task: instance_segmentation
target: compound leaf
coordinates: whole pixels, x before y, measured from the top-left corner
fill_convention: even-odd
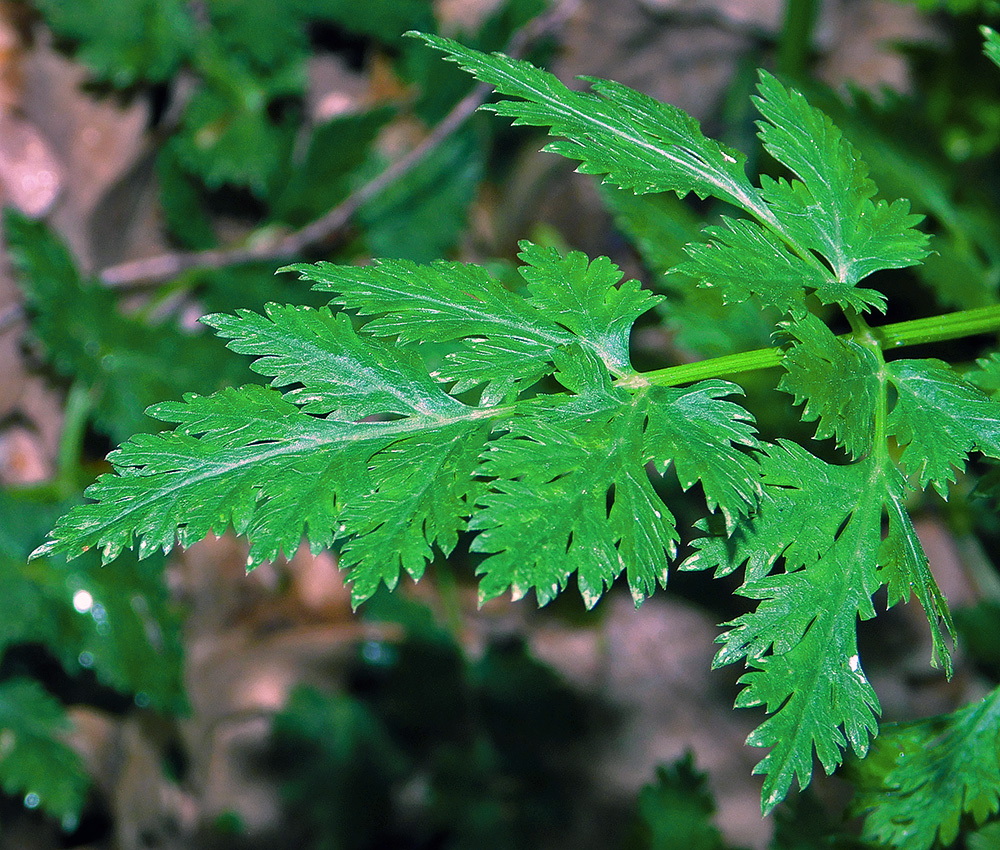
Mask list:
[[[825,114],[808,104],[802,93],[783,87],[773,76],[761,70],[758,96],[753,99],[765,120],[757,123],[764,148],[795,174],[798,180],[762,178],[762,192],[785,229],[801,245],[822,255],[834,270],[835,282],[828,287],[827,298],[860,310],[872,306],[884,311],[885,297],[871,290],[854,288],[856,283],[876,270],[914,265],[926,255],[927,236],[913,229],[922,217],[910,214],[908,201],[872,202],[876,189],[859,154]]]
[[[724,302],[739,303],[754,295],[765,305],[774,306],[785,312],[801,312],[804,295],[810,291],[816,291],[823,301],[830,277],[819,267],[790,252],[782,240],[772,232],[752,221],[725,218],[723,227],[707,227],[704,232],[713,239],[708,243],[692,242],[685,249],[690,259],[675,266],[670,272],[689,276],[705,287],[719,287]]]
[[[825,114],[810,106],[799,92],[788,90],[763,71],[755,102],[764,118],[758,125],[765,148],[798,177],[790,182],[763,177],[761,191],[752,186],[745,175],[745,156],[703,135],[697,122],[682,111],[614,82],[589,77],[591,92],[571,91],[554,76],[522,60],[480,52],[436,35],[419,36],[479,79],[510,98],[485,108],[524,124],[547,127],[560,138],[545,149],[581,162],[581,172],[605,175],[606,180],[636,193],[675,191],[681,197],[690,192],[727,201],[757,219],[764,231],[748,224],[713,229],[710,247],[694,247],[688,273],[710,284],[717,278],[731,288],[734,302],[754,293],[783,308],[797,306],[794,296],[809,288],[823,300],[862,311],[874,307],[884,311],[885,299],[881,293],[855,285],[875,270],[916,265],[926,254],[926,236],[913,229],[922,218],[910,214],[908,201],[874,202],[875,186],[858,154]],[[739,280],[731,271],[738,254],[738,269],[748,257],[745,279]],[[775,267],[775,280],[765,274],[768,262]],[[796,280],[799,267],[810,268],[802,280]]]
[[[889,429],[903,448],[901,462],[906,472],[917,477],[921,489],[929,483],[946,499],[948,483],[955,480],[955,469],[964,469],[969,451],[976,450],[994,458],[1000,458],[1000,404],[957,375],[949,365],[939,360],[904,360],[888,363],[888,376],[897,393],[897,402],[889,414]]]
[[[764,706],[771,716],[747,738],[750,745],[772,748],[754,771],[765,774],[761,808],[766,814],[786,796],[795,777],[803,788],[811,781],[814,753],[828,773],[841,763],[843,750],[849,746],[862,757],[877,729],[879,702],[861,667],[856,634],[857,620],[875,616],[871,596],[880,585],[879,558],[883,551],[881,532],[883,501],[895,495],[889,488],[898,482],[881,453],[847,466],[830,466],[789,442],[766,448],[761,463],[763,493],[757,511],[728,535],[718,532],[695,542],[695,552],[682,566],[683,570],[712,568],[724,575],[746,564],[745,582],[737,593],[760,602],[756,610],[729,623],[714,663],[717,667],[745,659],[749,670],[740,680],[745,687],[737,699],[737,707]],[[784,560],[784,571],[774,571],[779,557]]]
[[[756,194],[744,172],[745,155],[703,136],[697,121],[678,108],[660,102],[620,84],[595,78],[584,78],[591,84],[592,92],[571,91],[553,75],[530,64],[498,53],[485,54],[439,36],[414,33],[479,79],[495,87],[499,93],[522,100],[506,100],[485,108],[516,120],[515,124],[550,127],[553,135],[565,137],[548,145],[545,149],[581,161],[580,172],[606,175],[611,182],[639,193],[673,191],[683,196],[691,191],[702,197],[720,197],[744,208]]]
[[[863,839],[901,850],[929,850],[934,846],[947,846],[956,840],[964,815],[970,815],[977,825],[996,815],[1000,807],[1000,692],[999,688],[980,701],[948,715],[885,727],[867,759],[852,765],[857,794],[852,806],[855,813],[865,815]]]
[[[70,825],[77,823],[90,783],[81,757],[61,739],[72,727],[62,705],[35,681],[23,678],[13,678],[0,682],[0,784],[6,794],[23,796],[28,807],[39,807]]]
[[[625,282],[612,262],[523,244],[525,292],[515,295],[475,266],[387,261],[371,267],[294,267],[370,320],[357,332],[348,316],[324,309],[268,305],[263,316],[247,311],[205,318],[235,350],[255,357],[254,370],[272,378],[272,388],[249,386],[152,406],[149,415],[176,425],[174,432],[134,437],[109,457],[117,472],[102,476],[86,493],[96,501],[78,507],[60,521],[37,555],[100,548],[106,562],[136,543],[141,557],[233,527],[252,541],[248,565],[295,551],[304,536],[315,550],[343,538],[343,565],[349,568],[356,603],[370,596],[381,582],[394,587],[401,570],[418,579],[436,549],[448,554],[465,528],[480,532],[472,548],[492,555],[482,563],[484,598],[512,587],[518,596],[534,586],[544,604],[577,572],[585,600],[591,605],[625,568],[637,603],[663,581],[678,535],[644,468],[652,461],[663,470],[672,462],[684,489],[701,481],[710,509],[720,510],[728,523],[752,509],[759,492],[751,450],[757,446],[750,415],[722,397],[739,391],[735,385],[710,380],[686,389],[639,386],[633,392],[611,385],[616,374],[634,375],[627,356],[630,325],[656,298]],[[468,364],[468,381],[504,383],[505,404],[485,393],[474,408],[444,390],[409,343],[457,342],[451,365]],[[553,392],[518,400],[519,391],[546,373],[554,376]],[[604,444],[611,447],[601,464],[589,460]],[[477,363],[491,343],[500,357]],[[549,545],[540,545],[546,523],[553,526]]]
[[[855,459],[871,451],[875,434],[875,417],[877,401],[882,390],[878,376],[880,366],[877,354],[851,340],[837,337],[814,314],[805,314],[783,325],[795,342],[781,360],[786,371],[777,387],[793,395],[796,404],[804,404],[802,415],[804,421],[817,421],[816,439],[834,438]]]
[[[571,252],[567,255],[522,240],[520,274],[527,284],[528,298],[510,292],[482,267],[439,261],[425,266],[403,260],[383,260],[369,267],[348,267],[324,263],[286,267],[315,282],[315,289],[337,293],[332,301],[373,319],[364,326],[364,332],[379,337],[397,337],[400,342],[463,342],[435,377],[442,382],[456,382],[451,391],[457,393],[486,383],[485,398],[501,398],[514,387],[526,387],[553,371],[553,351],[575,343],[593,352],[616,376],[630,371],[628,360],[629,331],[636,317],[658,303],[657,297],[640,289],[634,280],[620,284],[621,271],[605,257],[589,261],[583,253]]]
[[[587,416],[574,416],[567,410],[540,411],[538,416],[512,421],[508,433],[491,445],[482,470],[494,479],[469,527],[480,532],[471,545],[474,551],[492,554],[478,569],[484,577],[480,586],[481,599],[490,599],[510,589],[515,600],[534,588],[539,604],[546,604],[564,589],[571,575],[576,571],[580,593],[588,607],[592,607],[627,564],[630,568],[630,582],[638,602],[666,577],[667,557],[675,551],[677,536],[667,511],[653,490],[642,464],[635,463],[640,451],[642,412],[627,411],[616,418],[614,406]],[[600,445],[605,453],[595,462],[595,450]],[[615,502],[609,511],[607,505],[613,488]]]

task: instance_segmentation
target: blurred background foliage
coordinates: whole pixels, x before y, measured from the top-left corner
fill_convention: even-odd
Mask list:
[[[559,60],[573,26],[598,45],[593,4],[502,0],[471,16],[448,15],[427,0],[20,0],[4,12],[22,52],[56,49],[83,70],[79,99],[144,107],[143,145],[122,182],[148,176],[160,266],[115,235],[136,205],[90,211],[104,244],[88,252],[59,233],[49,206],[11,203],[4,216],[4,240],[20,294],[0,317],[2,334],[17,338],[18,361],[59,400],[45,475],[26,482],[7,472],[0,502],[0,847],[286,847],[373,850],[377,848],[727,848],[708,782],[689,755],[659,770],[634,799],[610,799],[601,789],[600,755],[623,718],[614,694],[581,690],[533,654],[522,618],[480,631],[469,622],[470,556],[435,565],[426,593],[374,599],[355,621],[288,607],[299,577],[294,565],[277,565],[259,605],[202,607],[182,566],[125,556],[102,570],[98,558],[26,560],[52,522],[105,467],[105,453],[133,433],[160,427],[142,411],[154,402],[255,380],[246,359],[232,353],[193,320],[206,312],[260,307],[267,301],[315,302],[316,296],[273,271],[295,245],[295,259],[361,262],[377,257],[470,259],[509,269],[517,237],[606,254],[668,298],[634,339],[636,365],[650,367],[768,346],[776,318],[743,305],[729,306],[669,271],[704,224],[722,213],[712,205],[600,188],[579,205],[560,186],[568,174],[536,156],[541,136],[462,109],[472,87],[469,77],[401,33],[411,29],[443,32],[484,50],[511,49],[542,65]],[[992,0],[898,0],[899,13],[923,15],[919,37],[879,48],[905,65],[907,85],[873,90],[823,77],[825,6],[816,0],[773,1],[774,26],[749,26],[727,3],[646,2],[621,7],[660,28],[693,27],[713,51],[712,29],[739,31],[741,51],[701,113],[709,131],[749,152],[751,169],[775,168],[756,144],[750,101],[756,66],[774,67],[829,113],[863,154],[884,197],[909,197],[934,237],[932,258],[916,272],[883,275],[893,321],[996,303],[1000,292],[1000,76],[982,56],[978,24],[998,22],[1000,7]],[[276,791],[279,802],[268,825],[206,801],[191,677],[207,620],[216,634],[266,635],[303,621],[341,651],[334,669],[293,670],[254,734],[253,758],[240,769]],[[982,498],[928,507],[964,553],[975,591],[957,613],[972,692],[1000,678],[997,474],[983,468]],[[160,802],[136,830],[87,728],[110,717],[120,745],[138,728]],[[842,821],[843,790],[823,799],[804,795],[775,816],[773,848],[860,847]],[[764,374],[748,378],[749,402],[766,437],[799,419]],[[733,615],[733,601],[697,576],[680,575],[673,590],[716,623]],[[586,615],[574,600],[561,600],[530,622],[597,630],[608,606]],[[697,495],[665,493],[682,522],[698,515]],[[948,355],[971,366],[982,348],[976,340],[957,343]],[[370,193],[372,182],[416,150],[412,167]],[[993,825],[963,835],[968,847],[997,846]],[[4,427],[23,425],[27,414],[10,407]],[[341,206],[348,211],[333,227],[315,227]],[[434,130],[457,116],[456,129],[435,139]],[[333,71],[344,87],[316,82]]]

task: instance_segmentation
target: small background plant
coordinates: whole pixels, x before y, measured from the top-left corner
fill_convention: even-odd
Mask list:
[[[601,596],[622,571],[637,602],[663,583],[728,627],[717,662],[745,661],[739,705],[765,704],[750,743],[772,747],[762,764],[765,810],[811,781],[814,753],[829,772],[847,751],[864,757],[882,700],[883,729],[867,756],[838,770],[856,789],[847,827],[823,783],[775,809],[772,839],[751,827],[743,840],[775,846],[989,846],[997,804],[995,83],[1000,74],[978,53],[989,4],[939,11],[949,37],[907,49],[915,93],[848,97],[825,88],[810,73],[834,53],[812,40],[818,7],[794,1],[768,24],[743,26],[721,6],[642,19],[685,39],[729,28],[741,42],[745,66],[731,66],[728,105],[712,119],[712,141],[684,116],[625,89],[596,82],[601,97],[562,89],[554,77],[487,55],[499,47],[543,63],[574,13],[573,4],[503,2],[464,29],[443,8],[398,0],[359,15],[353,3],[76,4],[18,6],[8,24],[49,32],[85,68],[92,93],[140,107],[138,142],[120,176],[81,217],[85,201],[71,191],[50,211],[61,238],[22,198],[4,230],[24,300],[3,314],[7,340],[24,328],[25,352],[64,400],[60,439],[49,438],[50,477],[3,492],[4,597],[16,601],[0,664],[0,842],[48,835],[64,844],[252,846],[283,841],[319,847],[731,846],[732,819],[715,826],[706,780],[689,758],[659,771],[635,802],[586,780],[594,754],[612,748],[633,690],[575,693],[525,647],[545,654],[540,634],[612,639],[620,616]],[[428,38],[507,96],[494,109],[572,140],[554,150],[611,176],[601,189],[554,190],[537,220],[530,199],[551,174],[515,152],[542,143],[538,132],[471,112],[489,94],[405,31],[458,33],[458,42]],[[887,634],[917,633],[901,613],[880,616],[881,633],[855,621],[916,594],[934,638],[910,669],[929,683],[900,700],[884,682],[901,666]],[[251,537],[248,563],[279,562],[229,584],[225,565],[241,567],[246,553],[223,541],[171,562],[154,553],[232,522]],[[951,618],[915,534],[941,533],[961,565]],[[526,594],[551,603],[523,638],[515,622],[530,615],[495,603],[476,616],[469,576],[480,572],[479,598]],[[7,427],[7,446],[44,446],[45,418],[24,413],[26,390]],[[351,569],[353,618],[326,554],[285,563],[304,537]],[[124,477],[105,476],[91,493],[106,502],[66,512],[102,467],[100,457],[138,431],[113,458]],[[156,228],[123,228],[124,238],[74,224],[153,217]],[[333,259],[295,267],[318,287],[270,274],[282,260]],[[583,192],[595,223],[566,217],[566,191]],[[376,590],[429,572],[408,600]],[[927,657],[951,672],[949,632],[960,634],[950,693]],[[98,567],[140,533],[139,555]],[[167,234],[174,250],[155,253],[135,239]],[[589,612],[557,594],[577,582]],[[221,649],[226,639],[241,645],[244,668]],[[161,802],[144,812],[122,788]],[[38,128],[14,111],[6,119],[27,134]],[[27,560],[57,518],[55,539]],[[263,373],[285,393],[250,385]],[[217,336],[190,320],[207,312]],[[234,459],[256,455],[265,475]]]

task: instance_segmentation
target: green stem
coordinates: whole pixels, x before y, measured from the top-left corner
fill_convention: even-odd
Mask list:
[[[779,74],[796,77],[805,76],[812,42],[812,33],[817,11],[817,0],[787,0],[783,27],[779,39],[776,64]]]
[[[437,586],[439,591],[447,629],[456,642],[461,642],[465,627],[462,605],[457,581],[449,563],[445,562],[440,565],[440,569],[436,571]]]
[[[93,401],[90,390],[80,382],[76,382],[71,387],[66,399],[63,424],[58,448],[56,476],[56,486],[60,491],[75,492],[82,477],[80,464],[86,425],[93,406]]]
[[[673,386],[726,375],[733,375],[777,366],[781,365],[782,351],[777,348],[768,348],[734,354],[634,375],[617,382],[616,385],[628,388],[639,388],[652,385],[661,386]]]
[[[912,345],[936,342],[985,333],[1000,332],[1000,304],[928,318],[896,323],[872,329],[860,315],[850,311],[846,314],[853,329],[852,333],[843,335],[883,351]],[[782,349],[774,347],[729,355],[633,375],[616,382],[617,386],[634,389],[650,386],[673,386],[780,366],[782,357]]]
[[[1000,304],[987,307],[972,309],[949,314],[887,325],[888,326],[872,329],[884,351],[910,345],[935,342],[965,337],[979,334],[1000,332]]]

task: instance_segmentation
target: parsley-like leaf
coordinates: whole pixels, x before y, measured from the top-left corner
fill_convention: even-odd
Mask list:
[[[23,678],[13,678],[0,682],[0,738],[3,742],[0,752],[0,785],[7,794],[21,796],[35,794],[40,808],[70,824],[75,823],[81,811],[90,782],[85,772],[82,758],[61,739],[72,727],[63,706],[35,681]]]
[[[869,757],[853,765],[857,794],[852,807],[854,811],[865,815],[863,838],[901,850],[929,850],[933,846],[947,846],[956,840],[964,815],[970,815],[979,826],[1000,811],[1000,692],[999,688],[980,701],[948,715],[885,727]]]
[[[879,584],[875,568],[880,540],[880,506],[868,487],[870,473],[860,464],[833,468],[789,442],[767,450],[760,468],[765,491],[757,513],[738,527],[726,542],[711,536],[695,543],[697,552],[683,564],[684,569],[714,568],[723,575],[749,561],[740,594],[761,601],[756,611],[730,622],[713,665],[720,666],[745,659],[750,669],[739,681],[746,686],[737,699],[737,707],[764,706],[771,715],[747,740],[751,745],[772,748],[754,771],[766,774],[761,808],[766,814],[786,795],[796,775],[802,788],[811,780],[814,751],[828,773],[837,766],[848,743],[862,755],[877,729],[878,701],[862,670],[857,650],[856,621],[874,616],[871,597]],[[772,572],[776,559],[784,556],[784,572]]]
[[[762,71],[755,103],[765,120],[758,123],[764,147],[799,178],[791,182],[762,177],[762,192],[788,232],[800,243],[823,256],[834,270],[837,287],[830,286],[832,299],[860,310],[870,305],[884,311],[885,298],[875,291],[853,289],[856,283],[878,269],[898,268],[917,264],[925,255],[927,237],[912,229],[923,217],[910,214],[908,201],[872,202],[876,189],[859,154],[825,114],[810,105],[799,92],[784,88],[774,77]]]
[[[606,260],[522,244],[524,293],[515,295],[475,266],[387,261],[371,267],[295,266],[368,320],[359,333],[347,315],[315,308],[268,305],[263,316],[244,310],[205,318],[234,350],[256,357],[254,370],[271,378],[274,389],[250,386],[153,406],[149,415],[177,426],[173,432],[135,437],[110,456],[117,473],[102,476],[86,493],[94,500],[65,516],[36,555],[99,547],[106,562],[137,540],[140,557],[233,527],[252,541],[248,565],[295,551],[304,537],[315,550],[343,538],[342,563],[349,568],[356,602],[362,602],[383,582],[393,588],[402,570],[418,579],[435,548],[449,554],[466,528],[480,532],[472,548],[491,554],[482,564],[484,598],[512,587],[519,596],[534,587],[543,604],[577,572],[585,600],[591,605],[624,568],[637,603],[662,582],[677,539],[674,521],[649,481],[645,466],[674,467],[684,489],[701,481],[710,509],[719,510],[729,524],[752,508],[760,491],[750,450],[757,446],[749,413],[721,397],[740,391],[733,385],[711,380],[685,389],[640,386],[631,391],[611,385],[615,376],[634,375],[627,356],[630,326],[655,300]],[[484,394],[476,408],[462,402],[429,373],[419,353],[420,342],[454,342],[453,367],[467,369],[465,384],[494,383],[505,388],[502,394]],[[554,391],[520,399],[518,393],[546,374],[555,376]],[[614,447],[601,465],[590,460],[604,443]],[[550,545],[530,545],[551,529]]]
[[[888,364],[889,379],[897,391],[897,403],[889,415],[889,430],[904,448],[901,459],[904,469],[917,477],[922,489],[929,483],[946,499],[948,483],[955,480],[954,468],[963,469],[969,452],[974,449],[994,458],[1000,458],[1000,404],[958,376],[948,364],[938,360],[897,360]]]
[[[724,219],[724,227],[707,227],[704,232],[712,239],[708,243],[694,242],[685,247],[690,259],[675,266],[670,272],[690,276],[706,287],[720,287],[724,301],[738,303],[755,294],[764,305],[774,306],[785,312],[801,312],[803,297],[809,291],[825,292],[829,279],[821,268],[790,252],[784,242],[771,232],[752,221]]]
[[[615,184],[641,193],[673,190],[682,196],[692,191],[700,197],[720,197],[742,207],[756,195],[744,172],[745,155],[704,136],[696,120],[678,108],[658,101],[618,83],[587,76],[592,92],[571,91],[554,76],[525,61],[514,59],[499,53],[485,54],[438,36],[414,33],[484,82],[493,85],[500,93],[523,99],[519,101],[505,100],[485,108],[516,120],[515,124],[551,127],[553,135],[565,137],[548,145],[546,150],[581,161],[580,172],[606,175]]]
[[[790,182],[763,177],[761,190],[752,186],[745,174],[745,156],[703,135],[697,122],[685,112],[617,83],[586,76],[591,92],[573,92],[552,75],[524,61],[477,51],[440,36],[420,35],[424,40],[508,98],[486,108],[522,124],[547,127],[559,138],[545,149],[581,162],[580,172],[605,175],[605,180],[638,193],[674,191],[682,197],[690,192],[727,201],[757,220],[709,230],[710,245],[689,248],[692,259],[682,270],[706,284],[728,288],[727,299],[738,302],[753,293],[784,309],[801,308],[801,293],[814,290],[821,300],[863,311],[871,307],[884,310],[884,295],[856,284],[875,270],[916,265],[926,254],[926,236],[913,229],[921,217],[910,214],[908,201],[874,202],[875,187],[861,158],[824,113],[810,106],[799,92],[784,88],[775,78],[763,71],[755,102],[762,115],[760,134],[765,148],[797,177]]]
[[[785,354],[782,361],[786,372],[777,387],[792,394],[796,404],[804,404],[802,416],[804,421],[818,420],[815,439],[835,438],[838,445],[843,446],[851,456],[857,458],[871,450],[875,434],[875,419],[877,399],[881,389],[877,375],[879,364],[877,356],[870,350],[851,340],[837,337],[814,315],[806,314],[783,326],[796,342]]]

